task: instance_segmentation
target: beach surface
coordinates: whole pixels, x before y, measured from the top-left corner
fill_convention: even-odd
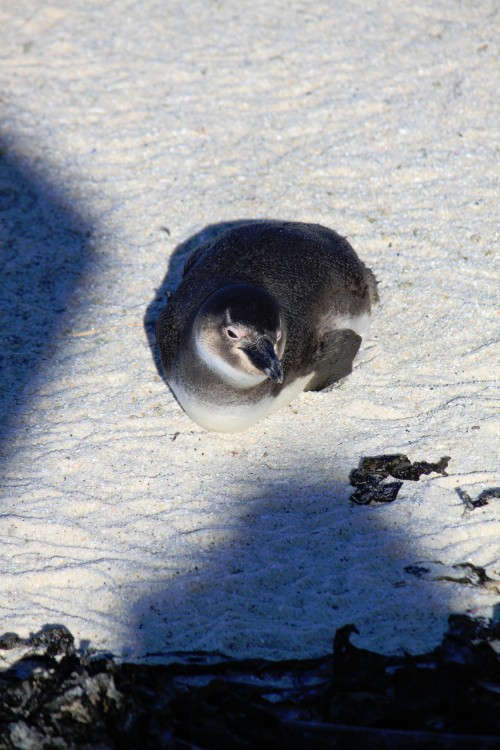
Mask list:
[[[209,651],[238,657],[295,658],[326,654],[338,626],[356,624],[356,645],[384,652],[423,652],[440,642],[450,612],[500,619],[500,499],[484,492],[499,487],[498,204],[498,19],[493,2],[379,0],[344,2],[192,0],[9,2],[0,5],[0,243],[3,270],[0,288],[0,633],[13,630],[24,637],[48,624],[66,625],[81,645],[131,660],[166,661],[185,651]],[[286,408],[240,434],[209,434],[187,418],[159,374],[152,328],[156,314],[179,281],[183,263],[191,249],[229,223],[259,217],[321,223],[346,236],[379,281],[380,301],[354,374],[328,392],[303,394]],[[395,453],[432,462],[449,455],[447,474],[433,473],[403,484],[395,502],[355,505],[348,476],[364,457]]]

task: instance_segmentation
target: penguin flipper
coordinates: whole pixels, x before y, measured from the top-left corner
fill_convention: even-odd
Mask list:
[[[342,329],[328,332],[322,339],[314,358],[313,367],[315,375],[308,385],[306,389],[315,391],[322,390],[350,374],[353,367],[353,361],[360,347],[362,338],[351,329]]]

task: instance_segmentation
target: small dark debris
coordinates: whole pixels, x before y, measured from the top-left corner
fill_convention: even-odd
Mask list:
[[[408,565],[404,567],[405,572],[418,578],[423,578],[430,573],[430,568],[423,565],[419,563]]]
[[[483,567],[472,564],[467,562],[454,565],[453,569],[463,573],[458,578],[452,575],[445,575],[436,577],[435,580],[445,580],[479,587],[491,590],[496,593],[500,593],[500,582],[490,578]]]
[[[488,505],[490,499],[500,498],[500,488],[493,488],[487,489],[480,493],[480,494],[474,501],[467,492],[461,488],[457,488],[456,491],[465,506],[466,510],[473,510]]]
[[[74,638],[70,631],[63,625],[47,625],[37,633],[31,635],[27,638],[21,638],[15,633],[6,633],[0,637],[0,650],[10,650],[15,648],[26,647],[33,650],[42,649],[48,656],[69,655],[74,653]]]
[[[0,650],[9,650],[17,647],[22,645],[26,642],[16,634],[17,633],[7,632],[0,637]]]
[[[130,750],[232,750],[236,748],[257,748],[264,750],[325,750],[331,748],[398,750],[433,748],[487,749],[500,747],[500,658],[495,649],[500,643],[500,627],[485,619],[452,614],[441,645],[424,655],[385,655],[356,647],[350,640],[357,628],[348,624],[336,632],[332,654],[313,659],[270,661],[262,659],[232,660],[207,654],[169,664],[147,665],[115,662],[114,658],[69,654],[55,661],[47,651],[59,637],[53,632],[49,637],[43,631],[31,638],[37,644],[48,637],[48,649],[33,666],[30,652],[0,676],[0,750],[27,748]],[[73,639],[61,631],[63,648]],[[5,634],[0,642],[11,643],[13,634]]]
[[[455,564],[448,566],[440,561],[421,561],[404,567],[405,572],[416,577],[436,581],[446,581],[483,588],[494,593],[500,593],[500,581],[490,578],[484,568],[469,562]]]
[[[427,475],[434,472],[446,475],[446,469],[451,457],[442,457],[438,462],[432,463],[424,461],[411,462],[404,454],[372,456],[361,459],[358,469],[351,470],[350,477],[350,482],[356,489],[350,498],[354,503],[364,505],[373,502],[391,502],[395,500],[403,482],[384,483],[385,479],[390,476],[398,480],[418,481],[422,475]]]
[[[480,495],[478,499],[481,500],[485,500],[494,499],[492,498],[500,499],[500,488],[489,488],[491,489],[484,490]]]
[[[403,483],[401,481],[383,484],[379,479],[372,480],[373,484],[364,483],[363,486],[357,488],[350,498],[354,503],[361,505],[365,505],[371,502],[391,502],[395,500]]]

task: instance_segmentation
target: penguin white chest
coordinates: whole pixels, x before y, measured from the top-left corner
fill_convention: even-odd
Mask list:
[[[223,404],[211,403],[209,399],[209,394],[198,394],[190,391],[174,379],[170,380],[169,384],[181,406],[190,418],[202,427],[208,430],[222,432],[237,432],[245,430],[266,416],[286,406],[303,391],[313,375],[309,375],[299,378],[283,388],[276,396],[266,396],[259,401],[244,400],[243,395],[240,403]]]

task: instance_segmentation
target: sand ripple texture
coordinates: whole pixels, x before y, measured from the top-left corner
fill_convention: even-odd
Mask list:
[[[463,578],[463,563],[484,568],[489,579],[500,580],[500,499],[470,510],[457,490],[476,496],[499,484],[498,457],[498,207],[495,174],[498,114],[498,23],[493,2],[378,0],[343,2],[198,0],[75,2],[21,0],[0,6],[1,377],[0,629],[24,636],[50,622],[68,626],[80,643],[135,659],[166,659],[172,651],[203,650],[272,658],[324,654],[337,627],[354,622],[360,631],[356,644],[376,650],[421,652],[439,643],[449,612],[499,617],[496,589],[432,574],[439,568]],[[160,298],[176,285],[189,242],[222,222],[266,217],[323,223],[346,235],[380,280],[381,300],[361,362],[349,379],[329,392],[303,395],[289,407],[240,435],[208,434],[189,421],[158,374],[148,331]],[[364,456],[403,452],[413,461],[451,456],[447,477],[434,474],[404,484],[395,503],[354,506],[348,475]]]

